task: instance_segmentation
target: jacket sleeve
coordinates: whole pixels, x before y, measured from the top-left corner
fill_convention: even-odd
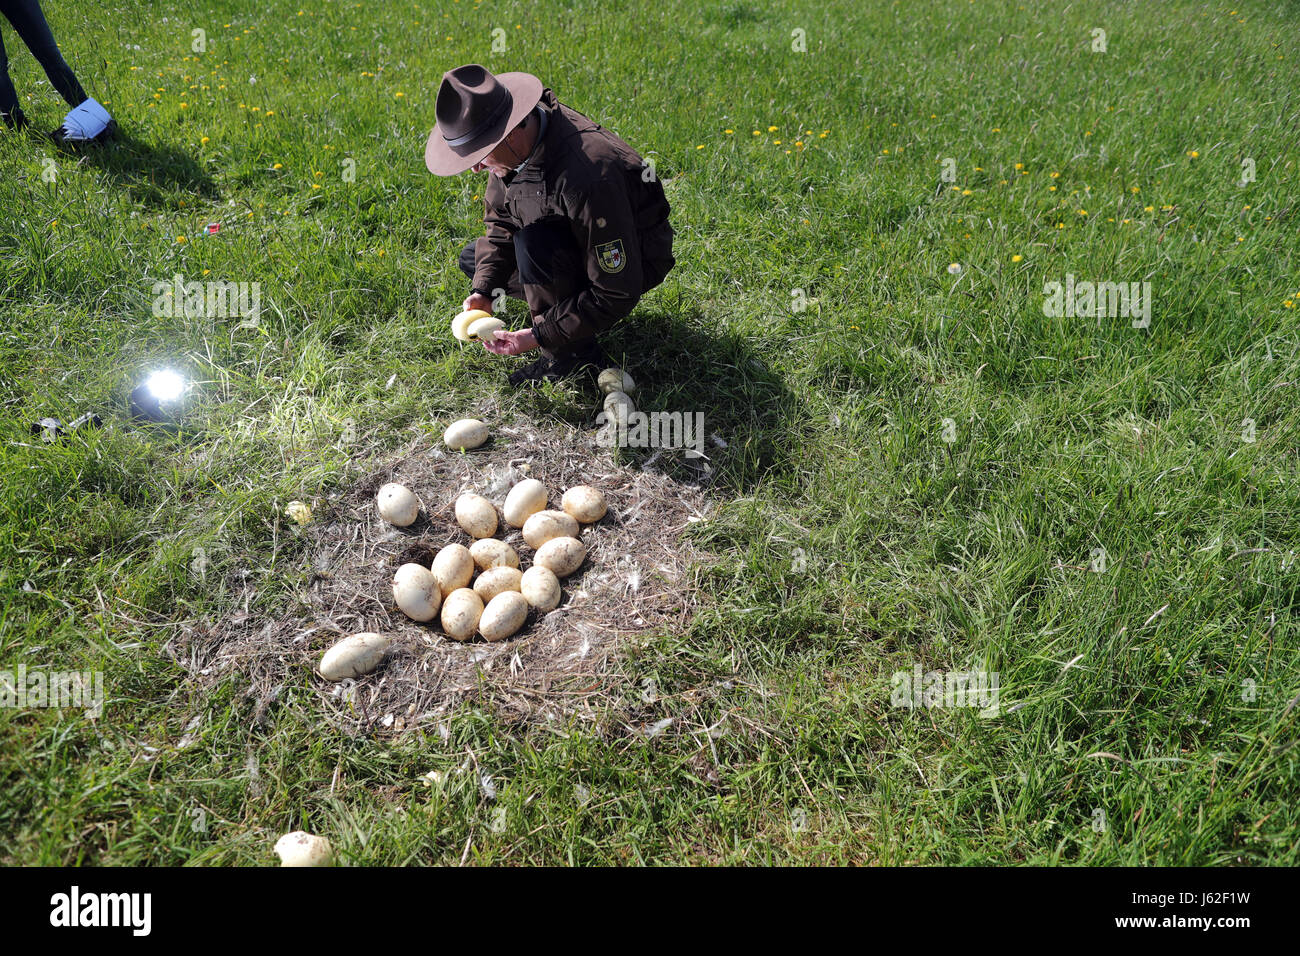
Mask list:
[[[558,303],[543,314],[543,321],[533,329],[540,343],[549,348],[580,342],[608,329],[613,323],[631,312],[643,292],[643,274],[639,233],[624,178],[617,175],[613,178],[598,180],[576,198],[568,215],[577,247],[583,252],[590,286]]]
[[[489,174],[489,182],[485,192],[485,235],[476,240],[476,266],[472,286],[492,296],[495,290],[506,288],[512,275],[516,270],[516,259],[513,241],[515,226],[505,206],[505,189],[498,177]]]

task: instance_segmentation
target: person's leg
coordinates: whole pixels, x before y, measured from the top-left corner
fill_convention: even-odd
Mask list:
[[[0,35],[0,115],[6,125],[12,128],[20,123],[22,114],[20,109],[16,92],[8,72],[8,60],[3,41],[2,35]]]
[[[539,315],[578,292],[590,284],[585,271],[585,258],[574,242],[567,223],[559,220],[544,220],[523,228],[515,234],[515,249],[519,276],[531,315]],[[598,347],[593,339],[591,343],[563,354],[594,352]],[[561,357],[544,348],[542,353],[552,359]]]
[[[52,85],[71,107],[77,107],[87,99],[87,95],[59,50],[39,4],[39,0],[5,0],[2,9],[16,31],[46,73]]]
[[[463,248],[458,260],[458,266],[472,282],[476,269],[476,260],[478,252],[478,243],[485,240],[472,240]],[[506,293],[509,297],[524,301],[524,294],[519,279],[519,274],[517,270],[511,275],[506,287]],[[494,290],[486,290],[490,293]]]

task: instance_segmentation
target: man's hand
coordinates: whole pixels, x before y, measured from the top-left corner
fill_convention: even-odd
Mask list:
[[[481,310],[491,314],[493,311],[493,305],[492,300],[487,297],[477,293],[473,293],[465,299],[462,305],[462,311]]]
[[[540,347],[531,329],[526,329],[517,331],[508,331],[502,330],[495,333],[495,338],[492,342],[484,341],[484,347],[494,354],[505,356],[518,354]]]

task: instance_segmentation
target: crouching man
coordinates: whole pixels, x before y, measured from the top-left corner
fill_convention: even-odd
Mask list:
[[[435,103],[436,123],[424,151],[427,168],[437,176],[489,170],[485,199],[485,235],[467,244],[459,260],[473,287],[462,308],[490,311],[501,292],[528,303],[532,328],[500,332],[484,347],[498,355],[518,355],[539,348],[542,356],[508,376],[511,385],[533,384],[579,372],[594,378],[609,362],[596,338],[633,310],[641,295],[661,283],[674,264],[669,208],[662,185],[637,153],[615,134],[565,105],[533,75],[518,72],[495,75],[479,65],[466,65],[445,73]]]

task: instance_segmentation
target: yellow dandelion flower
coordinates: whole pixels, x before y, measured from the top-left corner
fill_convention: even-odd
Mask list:
[[[1022,261],[1023,256],[1019,254],[1016,254],[1011,257],[1011,262],[1016,263]]]
[[[1058,179],[1060,177],[1060,173],[1058,171],[1054,171],[1050,173],[1050,178],[1054,179]]]
[[[966,189],[961,190],[961,194],[964,196],[972,195],[972,190]]]
[[[210,140],[208,136],[203,136],[200,141],[201,145],[206,145]]]
[[[778,127],[774,125],[770,125],[768,128],[768,132],[776,132],[778,129]]]
[[[735,131],[731,129],[724,129],[724,134],[728,135],[732,135]]]
[[[1021,170],[1025,167],[1023,163],[1015,163],[1013,167],[1017,170]]]
[[[176,243],[181,244],[185,243],[188,239],[184,236],[176,236]]]
[[[278,162],[274,164],[272,168],[275,170],[283,169],[282,164]]]

